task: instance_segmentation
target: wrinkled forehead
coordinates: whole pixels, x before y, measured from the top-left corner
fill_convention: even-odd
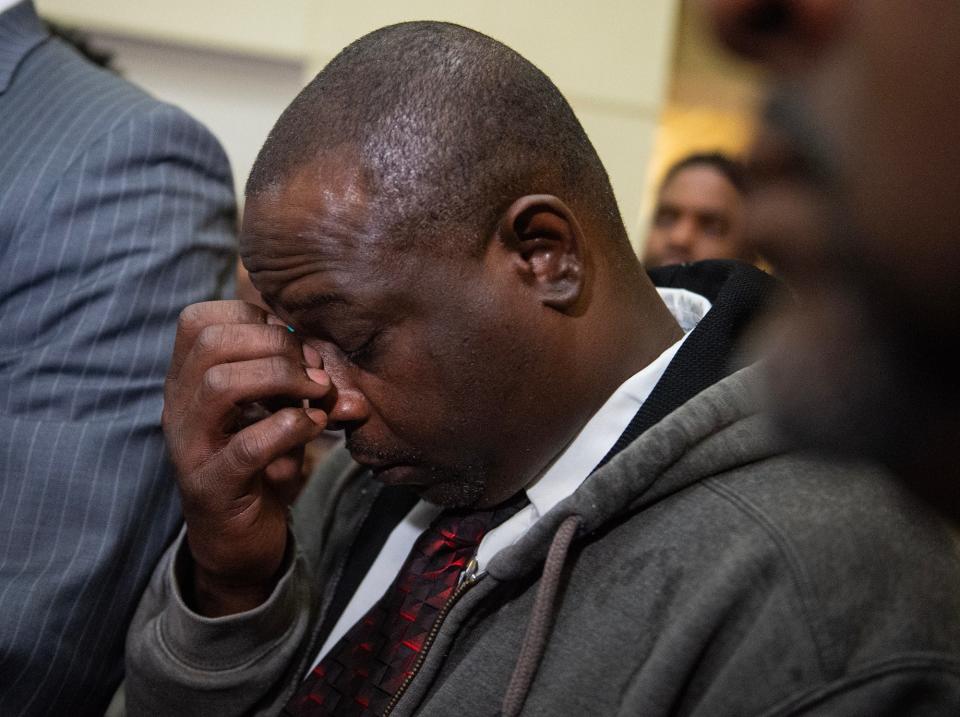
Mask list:
[[[241,257],[255,286],[268,299],[279,294],[285,286],[305,276],[319,272],[348,272],[357,279],[373,271],[389,248],[383,238],[382,225],[372,207],[372,199],[360,170],[345,163],[309,164],[299,169],[291,176],[248,198],[240,238]]]
[[[268,241],[292,237],[297,233],[304,234],[306,238],[342,224],[344,229],[358,231],[364,228],[372,195],[359,161],[341,153],[322,160],[310,161],[292,171],[289,175],[279,178],[262,190],[248,197],[241,234],[241,254],[261,251]]]

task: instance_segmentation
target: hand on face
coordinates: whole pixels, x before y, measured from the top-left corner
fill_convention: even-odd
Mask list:
[[[207,615],[229,614],[257,606],[270,594],[282,565],[287,541],[287,509],[301,489],[303,446],[322,432],[328,419],[324,410],[302,407],[302,399],[322,400],[332,387],[315,352],[307,351],[282,323],[274,324],[264,310],[241,301],[220,301],[191,305],[181,314],[171,366],[166,383],[162,424],[177,474],[187,528],[188,544],[194,560],[193,584],[195,608]]]

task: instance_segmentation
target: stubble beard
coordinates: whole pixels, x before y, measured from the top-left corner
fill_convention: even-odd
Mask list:
[[[422,483],[408,487],[426,501],[446,508],[469,508],[479,503],[486,492],[488,481],[486,471],[480,467],[469,463],[464,463],[455,467],[429,465],[420,452],[411,450],[386,449],[375,445],[354,435],[347,435],[346,447],[354,457],[361,457],[384,463],[395,463],[419,467],[425,474]]]

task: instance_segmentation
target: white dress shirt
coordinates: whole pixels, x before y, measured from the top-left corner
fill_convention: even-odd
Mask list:
[[[652,391],[688,335],[710,308],[710,301],[688,290],[659,288],[658,292],[684,332],[684,336],[643,369],[625,380],[543,472],[525,488],[529,504],[508,520],[485,535],[476,552],[477,569],[480,573],[496,554],[522,537],[539,519],[560,502],[572,494],[592,472],[617,441]],[[443,509],[420,500],[394,529],[330,633],[310,669],[316,666],[333,646],[383,595],[398,573],[417,539]]]
[[[22,1],[20,0],[0,0],[0,14],[1,14],[8,9]]]

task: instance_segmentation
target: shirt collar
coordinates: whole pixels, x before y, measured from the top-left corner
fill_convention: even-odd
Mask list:
[[[653,390],[687,337],[712,306],[705,297],[686,290],[657,288],[661,297],[684,331],[684,336],[643,369],[621,384],[567,446],[537,479],[527,487],[526,491],[530,504],[500,526],[486,534],[477,550],[476,559],[479,569],[484,569],[494,555],[514,542],[554,506],[574,493],[589,476],[626,429],[632,419]]]
[[[684,289],[658,288],[661,297],[684,331],[684,336],[668,348],[644,368],[623,382],[584,426],[577,435],[538,478],[526,488],[527,496],[539,517],[544,515],[558,503],[573,493],[601,461],[627,427],[658,382],[689,334],[711,307],[710,302],[704,297]]]

